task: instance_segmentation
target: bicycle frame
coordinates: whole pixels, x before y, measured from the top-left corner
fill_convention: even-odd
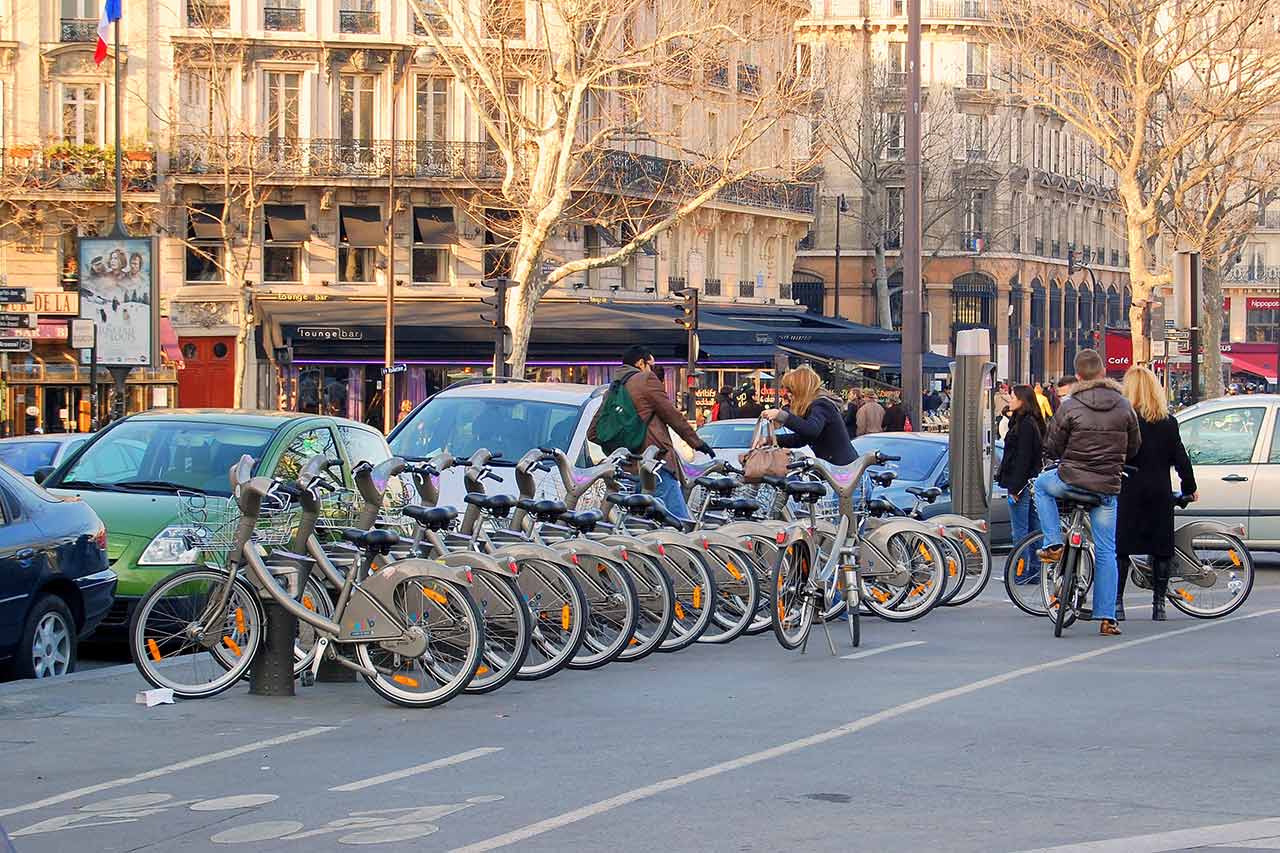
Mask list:
[[[1170,570],[1170,578],[1178,578],[1205,588],[1216,585],[1216,575],[1205,567],[1195,555],[1194,543],[1196,538],[1207,535],[1224,535],[1239,538],[1246,534],[1242,525],[1230,525],[1208,520],[1199,520],[1181,524],[1174,533],[1174,556]],[[1130,560],[1138,570],[1143,588],[1150,588],[1151,567],[1146,557],[1134,557]]]

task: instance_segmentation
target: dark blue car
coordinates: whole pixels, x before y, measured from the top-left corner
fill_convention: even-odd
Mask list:
[[[6,465],[0,464],[0,665],[7,665],[17,677],[38,678],[65,674],[75,668],[79,640],[93,632],[113,603],[117,578],[107,562],[105,526],[91,508],[82,501],[54,496]]]

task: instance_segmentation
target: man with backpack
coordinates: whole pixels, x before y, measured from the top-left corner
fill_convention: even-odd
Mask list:
[[[662,383],[652,370],[656,361],[650,349],[632,345],[622,354],[623,367],[617,372],[589,429],[588,438],[609,454],[622,446],[638,454],[650,447],[663,448],[665,453],[655,495],[671,513],[682,518],[689,516],[678,473],[678,455],[674,450],[669,428],[691,447],[713,457],[715,452],[696,432],[668,397]]]

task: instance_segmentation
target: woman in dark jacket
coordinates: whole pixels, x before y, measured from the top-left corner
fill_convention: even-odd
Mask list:
[[[1008,407],[1010,422],[1004,440],[1004,452],[995,481],[1006,490],[1010,509],[1013,543],[1019,542],[1029,533],[1032,505],[1032,490],[1029,486],[1042,469],[1043,441],[1045,426],[1039,403],[1032,388],[1026,385],[1014,386]]]
[[[1119,572],[1117,619],[1123,619],[1123,593],[1130,565],[1129,555],[1146,554],[1150,560],[1153,590],[1153,620],[1165,621],[1165,602],[1173,554],[1174,510],[1170,468],[1177,470],[1182,494],[1198,499],[1193,469],[1181,439],[1177,421],[1169,415],[1161,388],[1154,374],[1148,368],[1134,367],[1127,371],[1123,384],[1124,392],[1138,416],[1141,446],[1129,463],[1138,470],[1124,478],[1119,499],[1117,521],[1117,549]]]
[[[850,465],[856,458],[838,401],[823,394],[821,379],[810,367],[803,366],[787,372],[781,380],[781,388],[790,395],[789,410],[771,409],[763,411],[762,416],[790,429],[792,434],[778,436],[778,445],[789,448],[808,446],[817,457],[835,465]]]

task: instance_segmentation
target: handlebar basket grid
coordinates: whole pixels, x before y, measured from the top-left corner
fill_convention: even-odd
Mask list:
[[[406,482],[402,489],[389,489],[385,495],[382,507],[377,517],[377,524],[381,527],[394,530],[399,533],[404,534],[412,533],[415,525],[414,521],[405,514],[405,508],[418,503],[413,498],[413,488]]]
[[[177,495],[178,501],[177,525],[185,529],[184,538],[189,547],[199,550],[206,564],[226,565],[228,555],[234,546],[237,531],[242,515],[235,499],[209,496],[199,493],[179,491]],[[279,546],[291,541],[301,509],[286,496],[273,493],[264,497],[251,540],[263,546]]]

